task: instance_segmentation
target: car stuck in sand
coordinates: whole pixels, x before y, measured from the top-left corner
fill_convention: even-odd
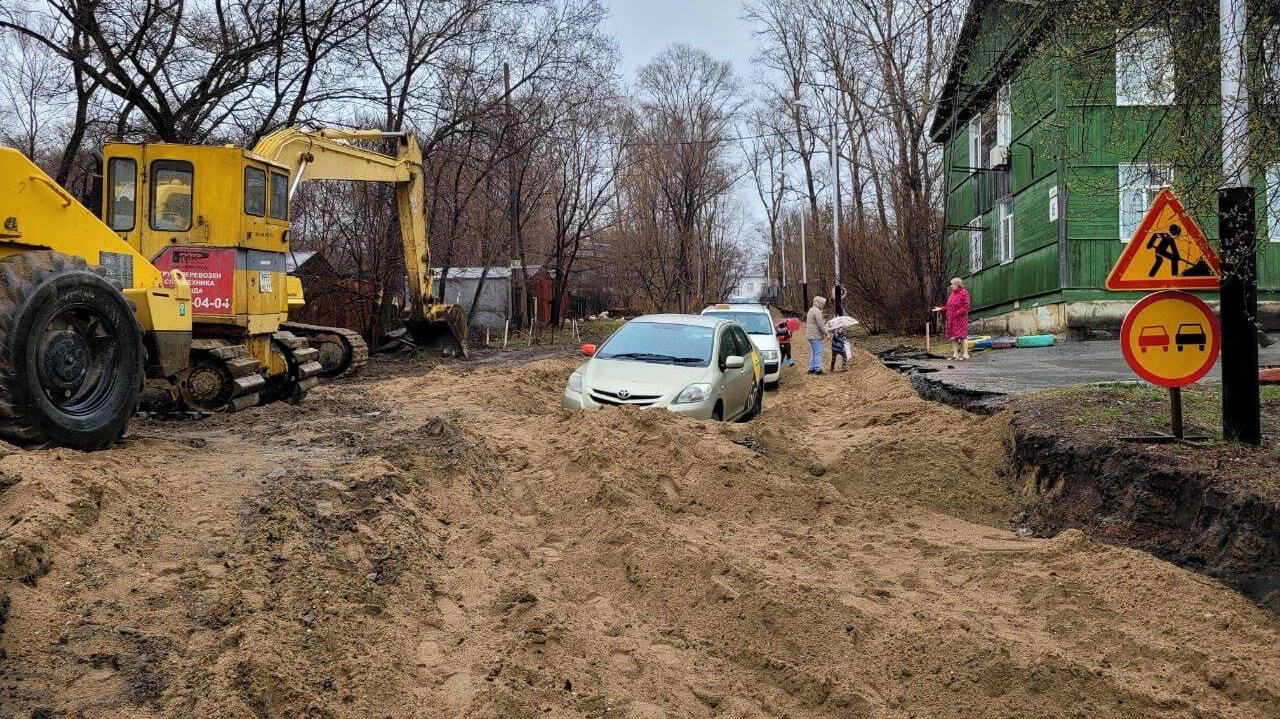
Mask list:
[[[610,406],[665,407],[671,411],[700,419],[747,421],[755,417],[761,410],[764,388],[764,374],[762,358],[739,323],[711,316],[665,314],[642,316],[628,322],[599,347],[583,345],[583,353],[592,358],[570,375],[561,404],[568,409],[597,409]]]

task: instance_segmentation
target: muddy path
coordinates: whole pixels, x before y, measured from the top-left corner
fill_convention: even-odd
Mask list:
[[[563,381],[578,360],[562,356],[523,363],[384,371],[318,389],[302,407],[275,406],[194,423],[140,422],[122,447],[92,455],[56,449],[0,457],[0,578],[4,583],[0,715],[25,717],[1077,717],[1271,717],[1280,712],[1280,620],[1225,587],[1136,551],[1104,546],[1072,530],[1051,539],[1022,539],[1005,523],[1022,499],[1021,480],[1009,473],[1012,437],[1007,414],[980,417],[919,399],[905,379],[861,353],[849,372],[812,378],[792,371],[756,423],[725,426],[641,410],[570,414],[557,408]]]

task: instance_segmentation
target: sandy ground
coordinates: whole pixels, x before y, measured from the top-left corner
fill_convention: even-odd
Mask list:
[[[0,715],[20,717],[791,717],[1280,717],[1280,620],[1218,584],[1135,551],[1105,547],[1072,530],[1050,540],[1020,538],[1004,526],[1022,491],[1007,469],[1012,440],[1008,416],[978,417],[918,399],[904,380],[860,352],[849,372],[813,378],[792,370],[755,423],[723,426],[645,410],[569,413],[557,408],[562,384],[577,359],[547,359],[519,366],[422,370],[415,376],[375,376],[322,387],[302,407],[274,406],[195,423],[139,422],[122,447],[93,455],[61,450],[9,454],[0,459],[0,579],[4,587]]]

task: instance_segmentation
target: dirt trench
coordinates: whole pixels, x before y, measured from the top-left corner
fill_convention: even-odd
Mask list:
[[[90,455],[58,449],[0,457],[0,579],[4,586],[0,715],[22,717],[1077,717],[1268,717],[1280,710],[1280,620],[1221,585],[1137,551],[1106,546],[1070,529],[1051,539],[1019,538],[1006,523],[1020,502],[1008,413],[979,417],[920,399],[906,380],[859,352],[849,372],[815,377],[791,371],[756,423],[726,426],[647,411],[565,412],[557,407],[563,382],[578,360],[562,358],[470,370],[464,365],[358,379],[321,387],[300,407],[274,406],[195,423],[140,422],[120,448]]]
[[[1018,518],[1021,524],[1040,536],[1052,536],[1068,528],[1077,528],[1104,542],[1142,549],[1166,560],[1217,579],[1274,612],[1280,613],[1280,508],[1273,499],[1261,495],[1247,482],[1233,482],[1216,472],[1188,468],[1167,454],[1156,454],[1116,440],[1062,436],[1061,427],[1031,412],[1014,420],[1018,446],[1013,460],[1024,478],[1028,503]]]

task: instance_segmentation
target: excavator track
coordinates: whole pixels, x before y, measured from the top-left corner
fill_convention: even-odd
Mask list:
[[[273,349],[283,354],[289,369],[287,376],[273,379],[268,381],[267,391],[263,392],[259,403],[263,404],[274,401],[284,401],[294,404],[300,403],[309,391],[319,383],[324,369],[319,361],[320,353],[317,349],[310,347],[307,338],[298,336],[289,331],[281,330],[272,335]]]
[[[320,376],[329,379],[355,374],[368,363],[369,352],[368,345],[360,334],[345,328],[320,326],[291,322],[281,323],[281,329],[306,338],[319,355],[318,360],[323,368]]]
[[[197,339],[192,341],[192,362],[179,383],[179,392],[182,404],[187,408],[203,412],[238,411],[258,404],[267,382],[259,372],[260,365],[244,345],[234,344],[227,340]]]

